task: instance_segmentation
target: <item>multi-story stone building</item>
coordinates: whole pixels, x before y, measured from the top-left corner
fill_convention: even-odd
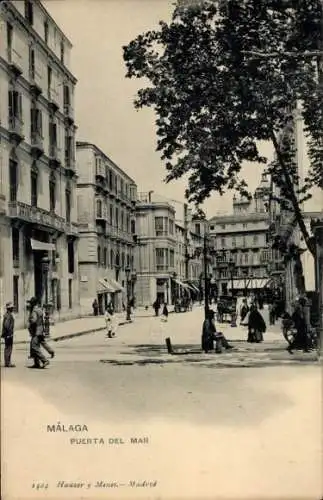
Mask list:
[[[270,186],[266,175],[263,175],[261,184],[257,189],[252,200],[245,198],[233,198],[233,214],[216,216],[209,220],[209,231],[213,246],[216,252],[216,258],[214,264],[214,277],[218,285],[220,294],[227,294],[232,288],[236,291],[254,290],[261,289],[268,284],[268,270],[269,248],[268,237],[269,217],[267,205]]]
[[[71,43],[38,0],[14,1],[1,2],[0,9],[0,127],[1,143],[0,166],[1,194],[3,212],[0,219],[3,268],[1,300],[13,300],[16,313],[16,326],[22,326],[26,319],[26,300],[34,295],[51,301],[56,315],[65,318],[76,316],[79,312],[79,296],[77,266],[77,230],[75,157],[74,90],[76,80],[70,70]]]
[[[121,310],[122,304],[126,305],[128,291],[130,295],[134,295],[134,285],[135,277],[134,258],[135,210],[137,195],[137,188],[135,182],[95,145],[87,142],[77,142],[76,155],[77,159],[78,179],[77,190],[79,233],[79,265],[81,302],[82,310],[90,310],[94,299],[98,300],[101,312],[111,300],[117,310]]]
[[[186,204],[151,192],[143,193],[139,196],[136,213],[137,249],[136,267],[137,271],[137,298],[138,304],[145,305],[152,304],[158,296],[159,301],[165,301],[171,304],[183,294],[191,293],[196,297],[200,292],[201,277],[203,270],[203,244],[204,226],[200,221],[192,220],[192,215]]]

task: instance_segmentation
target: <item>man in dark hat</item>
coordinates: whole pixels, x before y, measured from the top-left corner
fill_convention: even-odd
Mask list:
[[[41,368],[41,362],[43,368],[49,365],[49,361],[43,354],[40,347],[42,345],[53,357],[54,353],[45,341],[44,334],[43,317],[43,313],[40,307],[38,299],[36,297],[32,297],[29,302],[30,309],[29,314],[28,325],[28,329],[31,336],[30,353],[30,357],[34,358],[34,368]]]
[[[5,346],[4,353],[4,357],[5,367],[15,367],[15,365],[11,363],[11,358],[13,346],[14,326],[14,320],[13,311],[14,307],[11,301],[6,304],[6,312],[3,319],[2,332],[2,338],[4,338]]]

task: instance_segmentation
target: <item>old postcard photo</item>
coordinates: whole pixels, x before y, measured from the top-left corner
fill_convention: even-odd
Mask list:
[[[6,0],[0,2],[0,317],[1,339],[1,496],[2,500],[85,499],[323,499],[322,426],[323,215],[323,0]]]

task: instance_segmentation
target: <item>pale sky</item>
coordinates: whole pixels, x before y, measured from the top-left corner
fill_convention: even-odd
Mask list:
[[[158,20],[169,20],[173,9],[172,0],[45,0],[43,4],[72,43],[71,68],[78,81],[76,88],[75,117],[78,128],[77,139],[94,143],[137,182],[139,193],[152,190],[172,199],[184,201],[185,180],[167,184],[163,182],[166,170],[156,150],[155,120],[153,111],[146,109],[135,111],[133,104],[133,99],[138,88],[146,85],[139,80],[130,80],[125,78],[126,69],[122,56],[122,46],[127,44],[139,34],[158,27]],[[209,218],[219,211],[231,211],[232,192],[222,197],[216,194],[204,204]],[[244,169],[244,177],[248,181],[250,190],[254,190],[260,180],[261,170],[256,164]]]

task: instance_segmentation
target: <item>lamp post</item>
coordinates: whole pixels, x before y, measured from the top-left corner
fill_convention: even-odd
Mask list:
[[[50,335],[50,326],[49,313],[48,292],[48,280],[49,266],[50,260],[48,256],[42,258],[42,268],[44,281],[45,293],[44,315],[44,332],[45,336],[49,337]]]
[[[127,285],[126,289],[127,295],[126,317],[126,321],[131,321],[131,317],[130,300],[130,275],[131,271],[130,267],[127,266],[125,270],[126,276],[126,281]]]

